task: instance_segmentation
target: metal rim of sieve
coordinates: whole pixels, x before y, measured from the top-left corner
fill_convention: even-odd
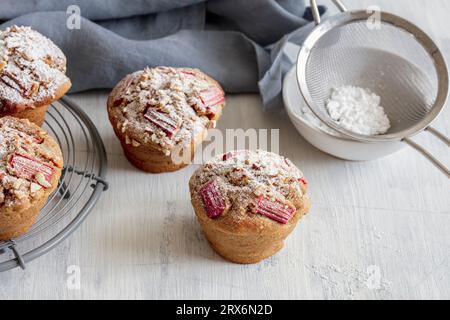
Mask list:
[[[415,39],[425,50],[429,55],[436,69],[437,79],[438,82],[436,99],[426,116],[415,124],[399,132],[373,136],[369,136],[356,133],[343,128],[317,110],[319,108],[313,98],[308,87],[306,71],[309,57],[313,49],[320,39],[330,31],[348,24],[361,21],[366,21],[371,17],[373,13],[363,10],[348,11],[343,3],[339,0],[331,0],[341,12],[322,21],[321,20],[316,0],[310,0],[312,10],[316,26],[305,40],[299,52],[296,67],[297,81],[302,95],[306,104],[315,115],[325,124],[343,135],[347,138],[363,142],[376,142],[401,141],[408,144],[423,154],[450,178],[450,170],[438,160],[431,155],[427,150],[410,139],[414,135],[426,130],[450,146],[450,140],[441,133],[429,125],[437,118],[444,108],[447,100],[449,88],[449,80],[448,69],[444,58],[441,52],[435,43],[427,34],[414,24],[400,17],[390,13],[384,12],[380,12],[381,22],[390,24],[412,35]]]

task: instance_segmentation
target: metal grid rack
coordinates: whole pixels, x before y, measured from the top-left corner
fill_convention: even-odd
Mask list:
[[[64,169],[57,189],[49,198],[46,204],[42,209],[34,226],[24,235],[8,241],[0,241],[0,272],[19,267],[24,269],[26,264],[53,249],[71,234],[83,221],[95,205],[103,192],[107,190],[108,184],[105,179],[107,171],[107,159],[105,149],[101,138],[96,128],[88,116],[73,102],[67,98],[64,98],[50,106],[44,127],[58,141],[64,156]]]

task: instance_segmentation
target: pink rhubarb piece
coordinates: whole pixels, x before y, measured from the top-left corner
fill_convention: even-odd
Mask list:
[[[305,180],[307,179],[303,177],[299,179],[299,181],[302,185],[307,186],[308,184],[307,180]]]
[[[244,150],[239,150],[235,151],[230,151],[224,154],[223,153],[222,160],[225,161],[226,161],[234,157],[239,155],[246,154],[246,151]]]
[[[209,109],[219,104],[223,103],[225,99],[222,90],[216,86],[212,86],[207,89],[207,90],[203,91],[200,93],[200,97],[206,109]]]
[[[278,201],[272,201],[262,196],[258,200],[257,213],[265,216],[271,219],[286,225],[295,212],[295,209],[291,207],[287,206],[282,203]]]
[[[34,178],[37,173],[42,173],[44,176],[47,182],[51,182],[53,175],[55,171],[52,167],[36,159],[16,154],[11,157],[9,164],[10,166],[19,177],[30,180]]]
[[[225,211],[227,207],[226,200],[220,191],[219,186],[217,180],[212,180],[205,185],[201,188],[200,192],[205,209],[209,218],[216,218],[222,215]]]
[[[179,129],[179,125],[174,119],[170,118],[167,114],[154,109],[150,107],[149,107],[144,115],[144,117],[152,123],[163,131],[169,138],[173,136],[178,130]]]

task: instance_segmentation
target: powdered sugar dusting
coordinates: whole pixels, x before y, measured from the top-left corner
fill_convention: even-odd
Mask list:
[[[353,265],[348,265],[340,266],[333,264],[307,265],[304,266],[316,279],[324,285],[323,287],[325,296],[330,299],[359,299],[363,292],[371,291],[379,297],[389,297],[391,293],[390,284],[384,279],[380,279],[379,283],[372,287],[370,280],[370,274],[363,268]]]
[[[22,106],[31,107],[36,103],[48,99],[52,99],[59,88],[70,80],[65,76],[66,66],[66,59],[62,51],[47,38],[28,27],[23,27],[13,26],[3,31],[0,31],[0,107],[5,111],[18,105]]]

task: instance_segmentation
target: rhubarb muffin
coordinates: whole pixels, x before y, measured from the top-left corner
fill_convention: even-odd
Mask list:
[[[18,118],[25,118],[40,126],[43,124],[48,106],[55,101],[61,98],[71,87],[71,82],[65,74],[66,70],[66,59],[63,53],[52,41],[28,27],[13,26],[0,32],[0,117],[8,115]]]
[[[199,70],[186,68],[156,67],[138,71],[127,76],[117,84],[109,96],[107,103],[107,108],[110,120],[116,135],[120,141],[126,156],[133,165],[142,170],[153,173],[175,171],[190,163],[194,155],[196,147],[205,139],[208,129],[215,126],[225,104],[224,92],[217,82]]]
[[[273,153],[259,150],[255,152],[243,150],[230,152],[216,157],[199,168],[191,178],[189,184],[192,204],[199,222],[207,239],[212,247],[219,255],[232,262],[245,264],[256,263],[275,254],[282,248],[284,239],[292,232],[300,218],[308,212],[310,207],[310,202],[306,194],[308,185],[307,181],[300,170],[288,159]]]
[[[27,232],[35,222],[40,210],[46,202],[49,196],[57,187],[63,165],[62,153],[57,143],[42,129],[28,120],[6,116],[0,119],[0,240],[7,240],[21,235]]]

